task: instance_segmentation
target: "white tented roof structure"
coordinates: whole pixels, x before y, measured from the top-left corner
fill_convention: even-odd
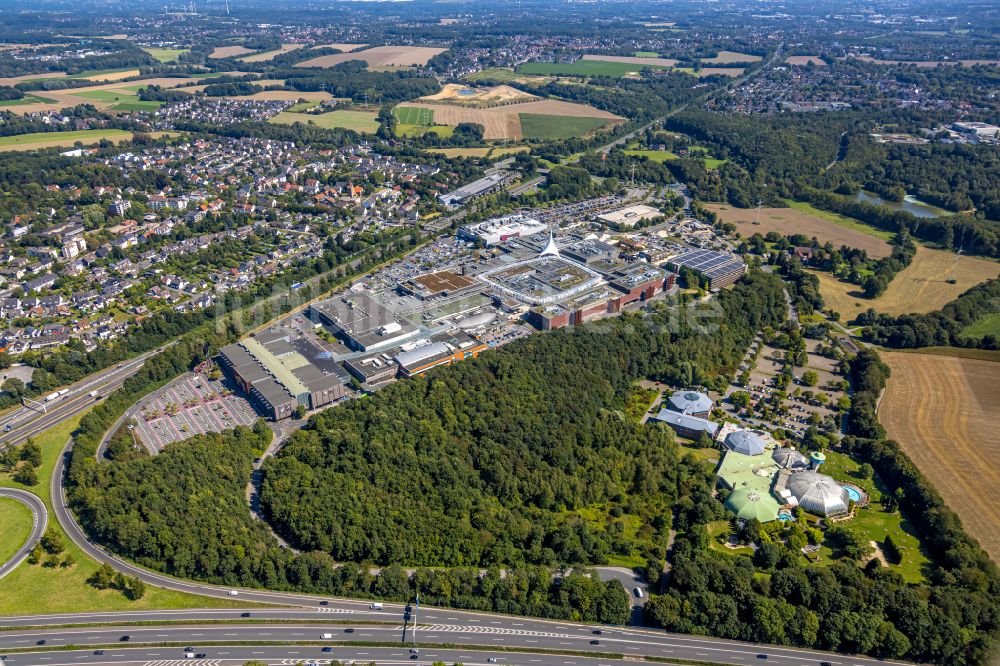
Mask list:
[[[550,232],[548,241],[546,245],[542,250],[539,256],[560,256],[560,253],[555,241],[554,237],[551,231]]]
[[[847,491],[836,481],[830,477],[811,471],[803,471],[792,474],[788,480],[786,486],[801,507],[811,513],[824,516],[841,515],[848,512],[849,498]]]

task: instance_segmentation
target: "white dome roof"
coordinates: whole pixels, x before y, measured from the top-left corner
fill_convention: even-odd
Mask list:
[[[850,500],[847,491],[836,481],[830,477],[811,471],[803,471],[792,474],[787,483],[786,487],[798,501],[799,505],[805,510],[818,515],[839,515],[847,512]]]

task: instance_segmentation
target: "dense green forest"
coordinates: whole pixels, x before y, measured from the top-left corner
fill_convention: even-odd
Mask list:
[[[721,296],[720,328],[697,333],[682,323],[664,327],[666,312],[643,321],[639,315],[530,337],[476,359],[391,386],[375,395],[318,415],[266,469],[265,500],[280,530],[311,551],[298,555],[280,547],[241,505],[253,450],[266,435],[246,429],[179,442],[152,459],[131,450],[115,451],[114,461],[95,462],[94,452],[102,434],[129,403],[210,352],[201,346],[179,347],[164,353],[82,421],[70,465],[70,503],[90,533],[121,554],[162,571],[214,582],[403,600],[416,588],[429,603],[616,623],[627,619],[628,599],[618,583],[603,583],[580,570],[565,578],[553,577],[549,563],[591,563],[614,552],[622,540],[640,545],[653,573],[662,561],[666,529],[679,532],[671,556],[673,573],[664,595],[654,595],[646,609],[647,622],[672,630],[956,665],[983,663],[1000,629],[1000,574],[877,423],[874,407],[888,372],[868,350],[851,363],[854,406],[845,447],[876,469],[919,530],[934,559],[922,584],[908,585],[895,573],[871,563],[863,569],[847,557],[825,568],[806,565],[796,549],[806,536],[797,523],[782,527],[781,539],[763,540],[760,525],[748,524],[760,544],[754,557],[724,555],[711,550],[705,524],[725,517],[724,506],[710,495],[715,477],[694,455],[682,455],[668,433],[631,424],[620,412],[628,386],[639,376],[658,377],[677,384],[711,383],[718,372],[731,372],[757,329],[779,326],[785,313],[780,280],[756,271]],[[465,563],[442,571],[422,568],[408,578],[401,563]],[[375,576],[359,563],[334,564],[338,558],[392,563]],[[636,535],[624,539],[618,520],[642,520]],[[607,507],[598,520],[584,508]]]
[[[757,329],[780,324],[785,308],[779,280],[757,273],[721,296],[720,326],[706,332],[694,331],[686,318],[664,311],[645,321],[637,315],[574,330],[533,336],[481,357],[394,385],[373,396],[317,415],[267,470],[264,493],[272,514],[281,511],[302,530],[312,529],[300,517],[337,510],[350,519],[334,532],[309,534],[321,549],[297,556],[279,547],[245,512],[231,510],[242,498],[255,440],[249,433],[196,440],[170,447],[154,459],[117,450],[113,461],[98,464],[93,457],[102,434],[129,403],[229,338],[210,337],[209,344],[186,343],[163,354],[82,420],[70,466],[71,501],[86,529],[119,552],[153,568],[205,580],[342,594],[378,594],[388,584],[356,567],[333,568],[334,552],[362,561],[515,566],[514,578],[500,586],[445,594],[436,582],[428,591],[447,604],[595,620],[619,604],[608,587],[595,581],[587,597],[605,599],[592,607],[562,597],[559,585],[530,564],[595,563],[616,552],[663,559],[673,504],[708,498],[712,475],[694,459],[681,458],[669,432],[643,429],[620,414],[629,385],[646,374],[685,384],[710,381],[721,372],[732,373]],[[415,425],[405,429],[409,455],[395,452],[402,418]],[[605,504],[600,520],[573,514],[573,510]],[[623,535],[625,519],[643,521],[634,535]],[[150,475],[167,479],[152,492],[143,479]],[[348,478],[338,473],[339,460],[356,467]],[[465,575],[459,571],[417,574],[427,578]],[[284,504],[307,489],[297,511]],[[424,540],[406,531],[416,526],[430,530]],[[512,587],[520,577],[536,580],[528,589]],[[313,474],[304,477],[300,466],[313,458]],[[341,452],[328,459],[326,441]],[[509,454],[508,447],[519,447],[523,460]],[[179,474],[192,480],[171,486]],[[427,511],[439,523],[424,525]],[[385,515],[398,509],[407,516]]]

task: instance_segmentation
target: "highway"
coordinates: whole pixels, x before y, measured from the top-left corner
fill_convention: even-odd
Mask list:
[[[45,403],[43,398],[39,398],[38,402],[14,410],[0,418],[0,448],[21,445],[30,437],[36,436],[42,432],[67,420],[91,406],[97,400],[89,394],[97,390],[100,397],[104,397],[114,390],[118,388],[141,368],[147,358],[166,348],[162,347],[115,366],[91,375],[84,379],[67,387],[67,393],[50,403]]]
[[[227,644],[276,644],[282,646],[276,654],[285,657],[295,657],[296,644],[319,645],[338,643],[359,650],[371,649],[360,644],[399,645],[388,649],[398,651],[423,646],[418,659],[434,660],[440,646],[474,649],[484,655],[499,657],[506,650],[565,654],[624,655],[631,657],[654,657],[739,665],[756,663],[765,654],[769,664],[812,666],[866,666],[891,663],[869,659],[787,648],[755,645],[702,637],[673,635],[652,631],[492,616],[475,624],[462,624],[448,609],[435,613],[443,622],[421,620],[414,644],[412,627],[407,627],[398,613],[390,624],[343,623],[305,624],[203,624],[183,625],[50,628],[0,632],[0,653],[14,659],[13,650],[60,647],[85,647],[117,653],[123,643],[162,648],[159,656],[170,655],[171,649],[162,645],[175,645],[176,654],[191,645],[198,652],[208,652],[210,645],[217,653]]]
[[[41,538],[47,527],[47,511],[45,505],[36,495],[22,490],[10,488],[0,488],[0,496],[20,502],[28,507],[32,513],[32,529],[26,542],[6,562],[0,563],[0,578],[6,576],[24,560]]]

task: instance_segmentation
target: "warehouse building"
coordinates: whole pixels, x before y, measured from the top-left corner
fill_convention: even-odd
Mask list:
[[[703,434],[714,440],[719,428],[718,424],[705,418],[684,414],[665,408],[649,420],[666,424],[680,436],[692,440],[700,439]]]
[[[310,318],[327,326],[353,350],[371,352],[383,350],[398,346],[406,341],[419,335],[419,329],[405,319],[399,318],[392,312],[366,294],[350,294],[319,303],[310,306]]]
[[[438,199],[444,205],[449,207],[460,206],[480,196],[490,193],[511,182],[514,178],[514,174],[506,171],[498,171],[487,175],[482,178],[462,186],[451,192],[439,195]]]
[[[642,204],[638,204],[599,215],[598,220],[615,228],[621,230],[632,228],[641,221],[654,219],[663,215],[661,211],[655,208]]]
[[[308,409],[316,409],[341,399],[346,395],[345,385],[346,373],[317,346],[306,338],[292,339],[289,333],[280,327],[223,348],[220,353],[220,366],[263,414],[276,421],[291,416],[300,405]]]
[[[679,271],[684,267],[705,276],[708,281],[708,288],[713,291],[733,284],[744,275],[747,269],[746,265],[740,257],[730,253],[711,250],[699,249],[685,252],[668,259],[668,267],[674,271]]]
[[[434,335],[425,344],[400,351],[393,359],[399,368],[399,375],[404,378],[416,376],[438,366],[447,365],[477,356],[481,352],[487,350],[488,346],[477,339],[460,330],[456,330]]]

